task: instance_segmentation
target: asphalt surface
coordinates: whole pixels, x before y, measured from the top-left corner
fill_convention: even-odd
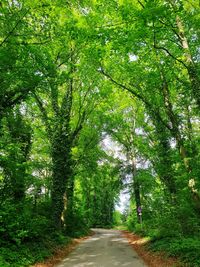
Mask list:
[[[120,231],[116,230],[96,229],[92,229],[96,234],[81,243],[59,264],[55,267],[110,267],[114,266],[123,267],[148,267],[143,262],[138,256],[131,246],[129,245],[128,240],[121,235]]]

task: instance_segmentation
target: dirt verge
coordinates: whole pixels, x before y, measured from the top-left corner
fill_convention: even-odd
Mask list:
[[[169,258],[163,253],[156,253],[146,250],[148,249],[144,246],[148,243],[148,239],[146,238],[141,237],[128,231],[121,230],[123,231],[121,231],[123,235],[123,236],[127,238],[130,244],[134,249],[137,253],[144,261],[149,267],[182,267],[186,265],[184,265],[178,261],[178,259],[173,258]]]

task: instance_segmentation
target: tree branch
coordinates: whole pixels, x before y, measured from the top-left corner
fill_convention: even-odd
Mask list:
[[[1,41],[0,46],[2,46],[12,34],[18,26],[22,21],[24,17],[25,17],[29,10],[27,10],[17,22],[10,32],[9,32],[2,42]]]
[[[141,1],[139,0],[138,1],[138,3],[143,7],[141,8],[145,8],[145,7]]]
[[[142,101],[149,110],[150,111],[152,116],[155,116],[156,114],[157,119],[168,129],[171,131],[171,127],[163,120],[160,114],[157,110],[157,108],[153,107],[153,106],[150,102],[145,99],[145,97],[138,93],[134,90],[133,89],[128,87],[125,85],[120,83],[115,80],[107,73],[101,68],[101,70],[99,72],[105,76],[112,82],[119,87],[120,87],[129,92],[137,98]]]
[[[157,46],[154,42],[154,48],[157,49],[165,51],[167,54],[175,60],[182,64],[187,70],[188,68],[188,66],[181,60],[177,58],[172,54],[171,53],[169,50],[164,47],[160,46]]]
[[[45,108],[44,107],[43,103],[39,96],[34,92],[33,95],[41,112],[42,116],[42,119],[45,125],[47,132],[48,135],[51,139],[52,134],[52,130],[50,125],[49,123],[49,119]]]

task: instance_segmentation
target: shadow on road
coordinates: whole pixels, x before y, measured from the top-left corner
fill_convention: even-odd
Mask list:
[[[96,233],[92,237],[86,240],[82,243],[64,260],[56,267],[85,267],[89,266],[96,267],[110,267],[114,266],[123,267],[142,267],[146,266],[139,258],[138,256],[128,244],[128,240],[122,237],[120,231],[116,230],[96,229],[91,229]]]

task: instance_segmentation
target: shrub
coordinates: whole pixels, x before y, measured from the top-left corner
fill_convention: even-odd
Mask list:
[[[183,261],[189,265],[187,266],[195,267],[199,267],[200,265],[200,257],[199,259],[200,251],[200,242],[199,238],[163,238],[161,239],[156,239],[152,240],[150,244],[148,246],[151,250],[156,251],[162,251],[166,252],[168,256],[171,256],[178,257]]]

